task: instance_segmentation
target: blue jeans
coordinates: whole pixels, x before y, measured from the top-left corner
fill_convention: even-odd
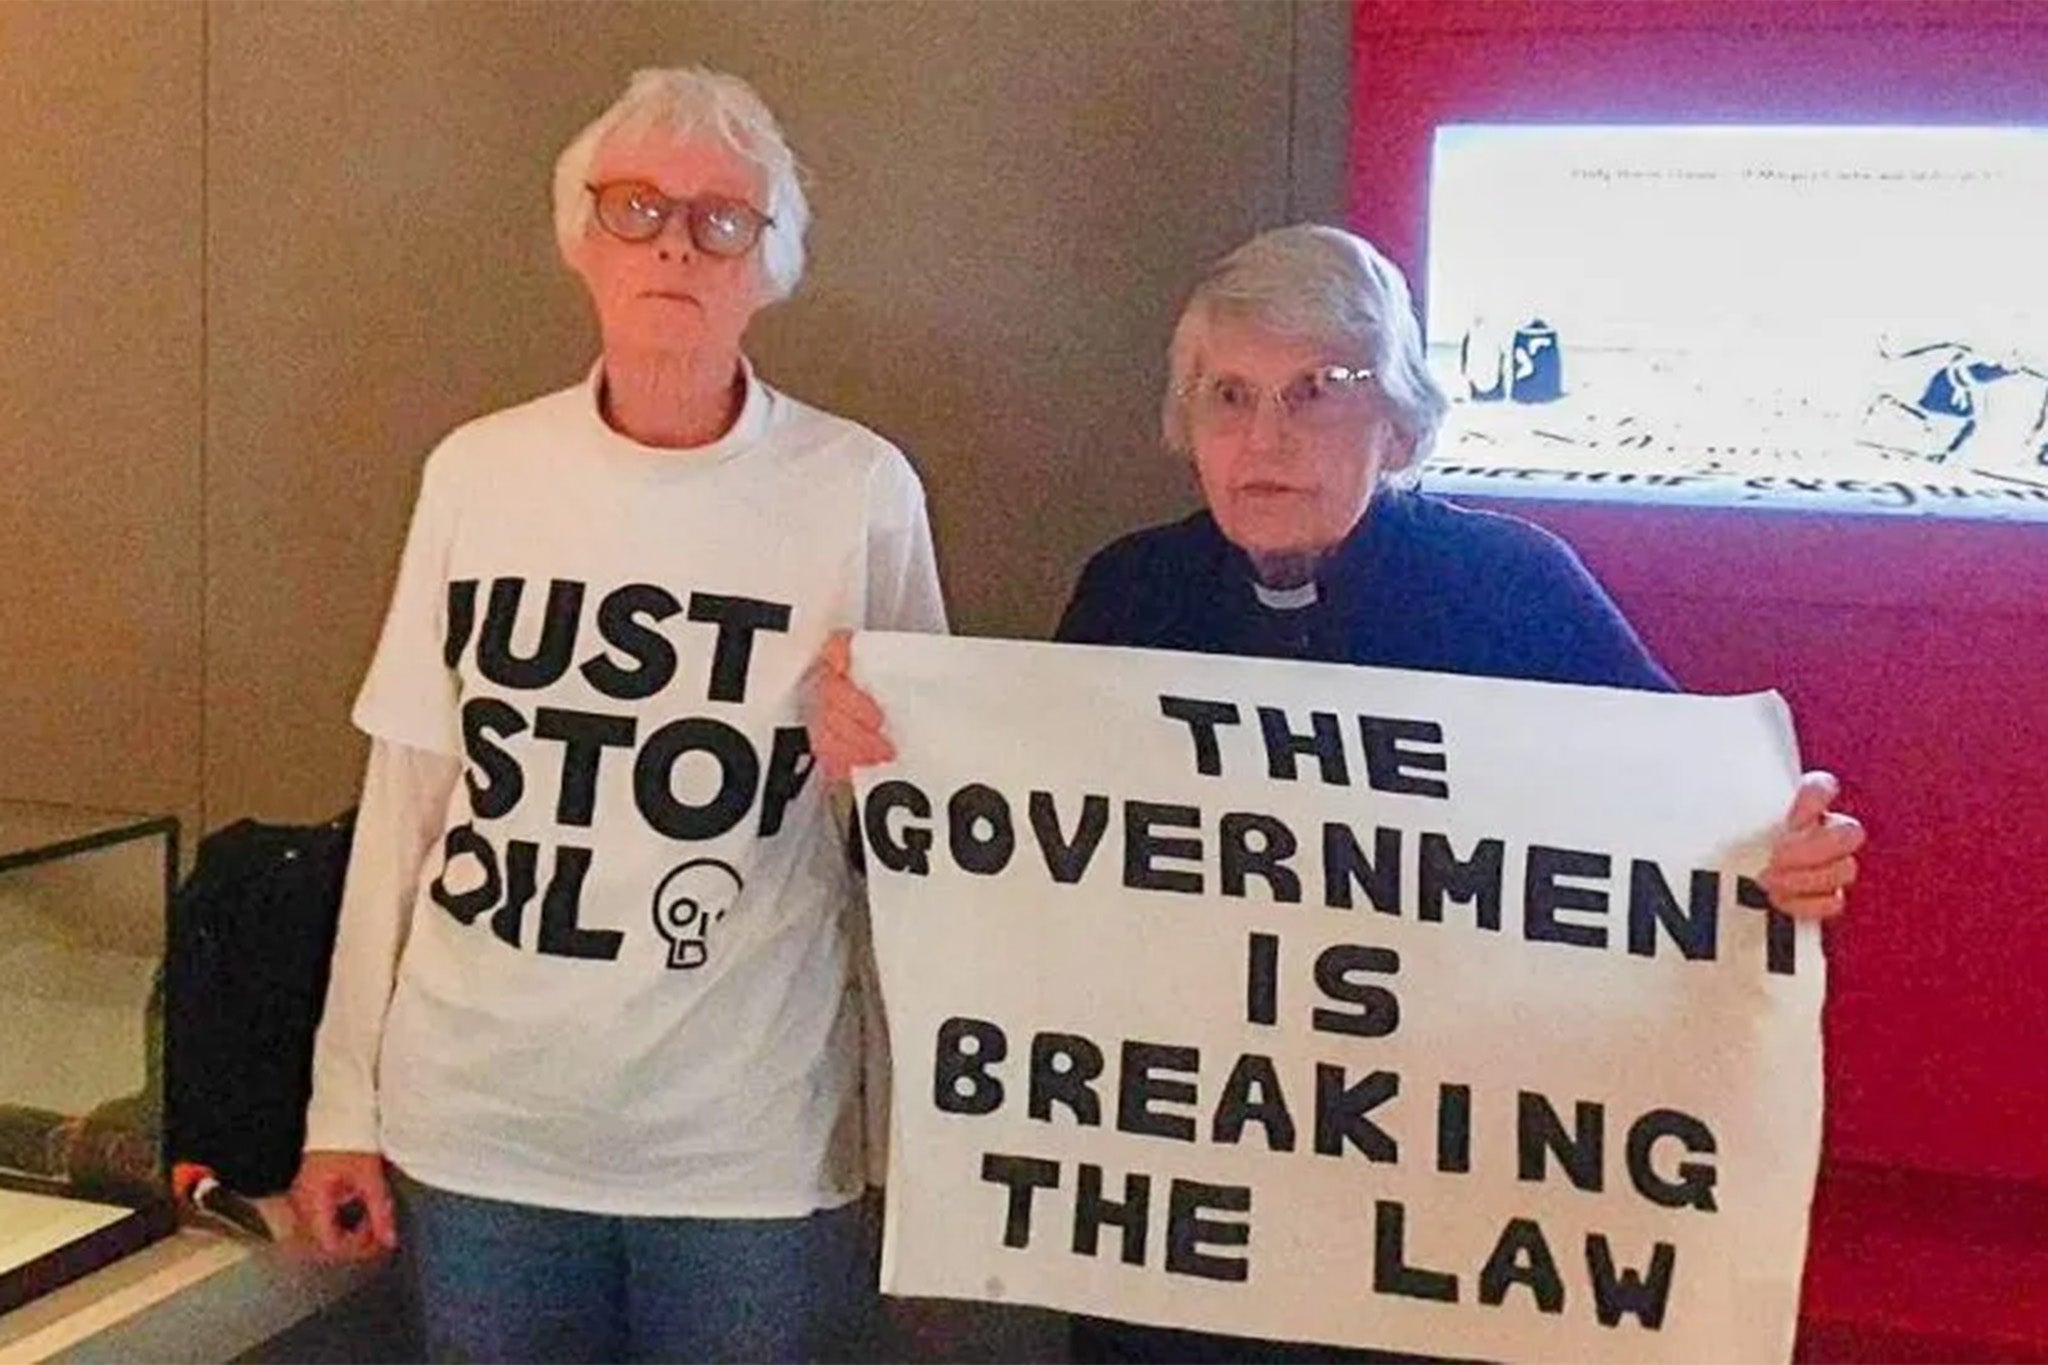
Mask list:
[[[408,1257],[429,1360],[446,1362],[805,1361],[856,1359],[868,1348],[877,1302],[872,1220],[860,1202],[796,1219],[718,1219],[608,1216],[470,1197],[421,1184],[393,1169],[392,1180],[400,1213],[402,1254]]]

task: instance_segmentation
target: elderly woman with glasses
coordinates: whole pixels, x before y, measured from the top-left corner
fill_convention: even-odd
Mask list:
[[[1173,335],[1163,425],[1168,446],[1192,458],[1206,507],[1183,520],[1133,533],[1102,550],[1086,565],[1056,632],[1060,641],[1292,659],[1656,690],[1674,686],[1576,556],[1559,539],[1519,519],[1453,506],[1412,487],[1447,404],[1425,365],[1419,329],[1401,272],[1364,240],[1334,228],[1300,225],[1263,234],[1222,259],[1196,287]],[[1851,817],[1830,812],[1835,779],[1813,772],[1802,781],[1761,881],[1781,910],[1806,918],[1839,912],[1864,832]],[[850,679],[848,641],[836,636],[820,660],[812,716],[813,750],[830,776],[894,757],[877,704]],[[1357,1358],[1342,1352],[1081,1319],[1073,1337],[1077,1361],[1291,1360]]]
[[[945,629],[922,488],[902,453],[870,431],[792,399],[759,377],[742,351],[750,320],[797,285],[808,213],[794,158],[770,112],[741,80],[698,70],[646,71],[561,154],[554,181],[556,239],[594,308],[603,351],[583,382],[460,427],[427,460],[393,600],[353,717],[372,742],[316,1060],[295,1209],[328,1254],[370,1256],[403,1243],[416,1278],[430,1356],[469,1360],[800,1359],[839,1349],[873,1282],[864,1217],[859,1002],[848,990],[856,891],[807,747],[800,709],[805,673],[830,632],[852,628]]]

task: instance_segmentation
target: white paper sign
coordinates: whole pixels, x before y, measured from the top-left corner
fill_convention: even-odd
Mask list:
[[[1589,1361],[1781,1361],[1790,1357],[1819,1139],[1823,961],[1818,933],[1755,906],[1754,873],[1797,781],[1789,719],[1777,695],[1708,699],[1275,661],[867,633],[855,642],[855,675],[883,704],[899,760],[864,773],[857,789],[895,1077],[882,1288],[897,1294],[1013,1301],[1191,1329],[1469,1357]]]

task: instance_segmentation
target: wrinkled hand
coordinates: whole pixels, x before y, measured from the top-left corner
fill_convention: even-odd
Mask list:
[[[856,767],[888,762],[896,756],[893,747],[883,732],[884,716],[877,702],[851,679],[850,634],[842,630],[831,635],[811,669],[807,721],[811,751],[828,781],[845,781]]]
[[[1839,794],[1839,782],[1830,772],[1814,771],[1803,775],[1783,827],[1773,841],[1767,867],[1757,879],[1777,909],[1795,918],[1814,920],[1830,918],[1843,910],[1847,889],[1857,876],[1856,852],[1863,846],[1867,833],[1855,817],[1829,809]]]
[[[395,1212],[383,1157],[375,1152],[312,1150],[305,1153],[290,1192],[290,1201],[301,1231],[323,1257],[338,1260],[366,1260],[395,1250],[398,1242]]]

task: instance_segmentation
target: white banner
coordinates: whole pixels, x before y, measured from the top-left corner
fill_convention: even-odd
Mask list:
[[[907,635],[859,635],[854,676],[882,702],[899,760],[863,774],[857,790],[895,1074],[882,1288],[895,1294],[1025,1302],[1150,1324],[1495,1360],[1785,1361],[1791,1352],[1820,1129],[1822,957],[1818,933],[1766,910],[1750,883],[1797,781],[1790,720],[1778,696],[1684,697],[1325,665]]]

